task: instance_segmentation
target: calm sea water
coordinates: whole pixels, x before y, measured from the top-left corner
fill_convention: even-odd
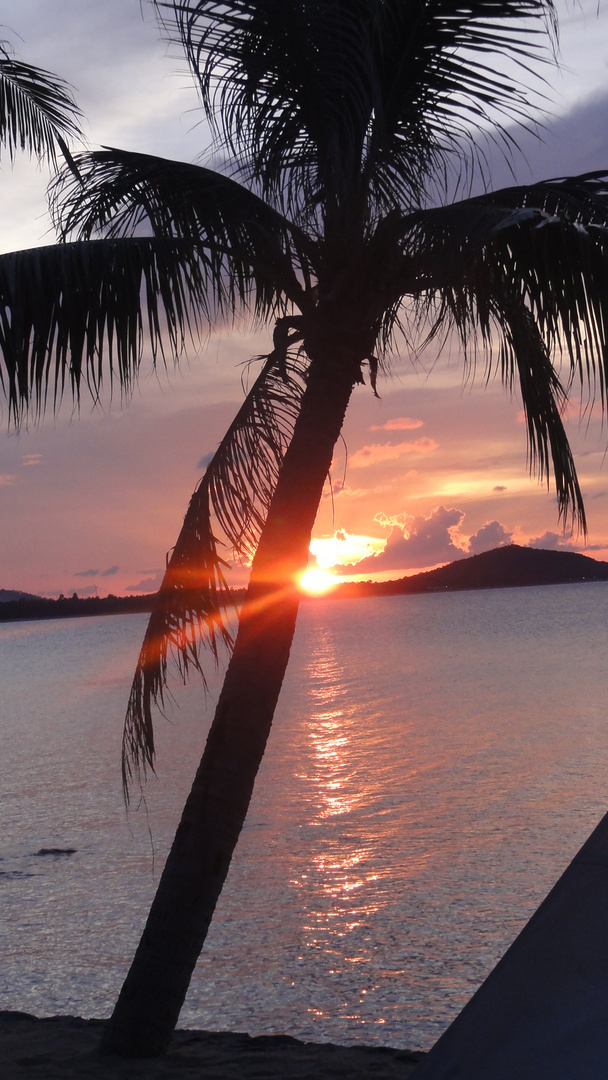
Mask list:
[[[484,978],[608,807],[608,736],[607,709],[608,586],[586,585],[303,604],[290,669],[246,826],[180,1021],[187,1026],[265,1033],[285,1032],[302,1038],[428,1048]],[[109,1015],[132,955],[208,728],[215,692],[205,701],[198,684],[177,688],[169,720],[159,719],[159,769],[128,816],[121,801],[119,766],[122,717],[146,616],[114,617],[0,625],[1,718],[0,977],[2,1007],[43,1014]],[[49,847],[77,849],[71,857],[36,854]]]

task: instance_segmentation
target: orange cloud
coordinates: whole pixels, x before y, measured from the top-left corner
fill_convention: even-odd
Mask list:
[[[373,520],[381,525],[381,526],[391,528],[396,525],[404,529],[409,522],[413,520],[413,516],[405,511],[395,515],[388,515],[382,511],[375,514]]]
[[[339,529],[331,536],[311,539],[310,550],[315,557],[320,568],[325,569],[339,565],[344,565],[358,562],[367,557],[377,554],[382,551],[386,543],[385,539],[350,533],[343,529]]]
[[[388,430],[386,431],[397,430],[411,430],[419,428],[423,425],[423,421],[419,419],[406,417],[397,417],[399,418],[390,419],[384,424],[371,426],[369,430],[373,431]]]
[[[398,458],[404,455],[414,453],[428,453],[438,449],[439,444],[430,438],[423,437],[413,442],[404,442],[397,444],[373,444],[362,447],[349,460],[349,465],[353,468],[362,468]]]

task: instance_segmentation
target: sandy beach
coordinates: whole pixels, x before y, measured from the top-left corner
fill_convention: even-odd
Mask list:
[[[380,1047],[348,1047],[331,1044],[306,1043],[283,1035],[251,1037],[245,1034],[180,1030],[175,1033],[169,1052],[161,1059],[131,1061],[99,1055],[98,1048],[104,1021],[62,1016],[40,1019],[25,1013],[2,1011],[0,1015],[0,1074],[4,1080],[121,1080],[274,1080],[368,1080],[407,1080],[425,1054]]]

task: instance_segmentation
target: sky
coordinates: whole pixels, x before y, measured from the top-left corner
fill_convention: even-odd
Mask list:
[[[483,369],[465,374],[459,349],[453,345],[434,355],[392,357],[390,376],[380,381],[378,401],[368,386],[356,388],[313,534],[313,550],[320,566],[342,565],[340,572],[369,577],[396,577],[510,542],[585,551],[594,557],[608,558],[608,491],[607,434],[600,415],[573,393],[568,410],[568,426],[586,499],[589,529],[588,540],[560,532],[554,494],[529,476],[521,404],[492,379],[486,384]],[[271,350],[271,332],[238,326],[232,331],[214,329],[178,370],[153,372],[144,365],[139,385],[130,401],[121,401],[119,391],[95,408],[85,399],[77,410],[66,400],[57,417],[50,415],[16,433],[9,430],[6,409],[0,408],[0,587],[48,595],[149,591],[159,586],[166,555],[177,537],[190,496],[201,475],[203,459],[214,450],[242,400],[241,375],[247,358]],[[90,147],[109,145],[191,161],[203,153],[209,139],[184,62],[161,38],[149,4],[133,0],[3,0],[1,34],[22,58],[63,76],[73,85]],[[584,1],[561,8],[561,70],[543,69],[546,114],[540,140],[520,132],[521,153],[508,162],[489,150],[493,187],[523,181],[608,167],[608,8]],[[12,168],[6,156],[0,167],[0,252],[53,242],[45,204],[46,170],[21,156]]]

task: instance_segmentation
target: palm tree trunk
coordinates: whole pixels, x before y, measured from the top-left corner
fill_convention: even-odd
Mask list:
[[[289,657],[299,603],[295,574],[306,566],[311,533],[335,446],[358,370],[349,364],[311,364],[308,385],[252,567],[250,584],[241,616],[239,630],[207,743],[152,905],[143,935],[104,1037],[103,1050],[125,1056],[155,1056],[164,1053],[177,1022],[247,812],[257,772],[262,759]]]

